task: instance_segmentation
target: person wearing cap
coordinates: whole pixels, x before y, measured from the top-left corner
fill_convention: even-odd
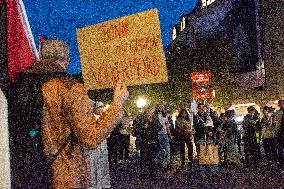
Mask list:
[[[49,78],[42,83],[41,91],[43,99],[43,105],[42,109],[43,113],[42,126],[42,136],[45,154],[48,158],[52,158],[57,152],[59,148],[67,139],[72,131],[78,141],[75,143],[68,142],[52,163],[52,188],[59,189],[84,188],[91,187],[90,165],[88,163],[88,154],[84,148],[92,149],[97,148],[107,137],[121,119],[123,114],[123,110],[122,106],[128,96],[127,87],[121,82],[116,83],[114,89],[113,99],[108,110],[102,114],[98,122],[93,112],[93,107],[91,106],[87,92],[83,85],[76,80],[72,78],[65,72],[69,62],[68,46],[62,40],[47,40],[42,44],[41,53],[41,61],[36,63],[23,74],[22,80],[30,81],[34,78],[41,80],[42,77]],[[53,77],[57,74],[61,74],[63,77]],[[50,186],[45,186],[40,188],[50,188]],[[37,177],[37,175],[32,175],[32,177]],[[34,183],[34,188],[38,183]],[[30,188],[28,187],[19,187],[22,188]],[[26,179],[29,180],[28,176]]]
[[[280,108],[275,114],[276,129],[276,133],[277,149],[277,155],[278,163],[282,164],[283,166],[283,157],[284,139],[284,99],[282,99],[278,101],[278,105]]]
[[[257,142],[256,132],[259,130],[260,124],[260,120],[259,115],[257,111],[253,106],[249,106],[247,109],[248,113],[244,118],[243,124],[244,134],[243,138],[244,140],[244,149],[245,159],[245,163],[247,167],[252,166],[256,167],[257,165],[258,167],[259,157],[259,149],[258,151],[259,146]]]

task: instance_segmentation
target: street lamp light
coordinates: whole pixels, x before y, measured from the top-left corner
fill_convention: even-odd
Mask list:
[[[141,112],[143,108],[144,107],[146,106],[146,100],[142,98],[139,98],[136,102],[137,107],[140,109]]]

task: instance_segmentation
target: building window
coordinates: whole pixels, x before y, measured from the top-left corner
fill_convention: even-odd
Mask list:
[[[202,8],[203,8],[213,3],[215,0],[200,0],[203,2],[201,4]]]
[[[260,71],[261,75],[263,82],[264,82],[266,78],[265,79],[266,75],[266,71],[264,63],[264,61],[262,60],[258,62],[257,66],[257,70],[261,71],[261,73]]]
[[[172,31],[172,40],[175,40],[177,36],[177,34],[176,27],[174,27]]]
[[[185,22],[185,17],[182,17],[181,24],[181,30],[182,32],[185,28],[185,26],[186,20]]]

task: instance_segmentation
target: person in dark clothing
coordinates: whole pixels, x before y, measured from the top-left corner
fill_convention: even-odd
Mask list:
[[[118,144],[118,158],[120,163],[124,162],[128,162],[129,158],[129,154],[130,140],[130,129],[131,131],[130,124],[130,120],[126,112],[124,112],[124,116],[122,120],[122,124],[120,128],[119,127],[118,141],[117,146]]]
[[[176,129],[175,129],[172,117],[173,111],[171,111],[167,113],[166,117],[168,124],[168,128],[169,126],[170,133],[172,137],[168,138],[170,139],[170,159],[169,168],[173,168],[172,167],[174,156],[177,150],[178,146],[178,140],[177,142],[178,135]]]
[[[198,142],[204,137],[205,133],[205,124],[206,116],[204,110],[204,105],[200,103],[197,107],[198,111],[196,115],[194,116],[193,121],[194,131],[195,129],[194,139],[196,146],[197,154],[199,154],[200,149],[200,145],[198,145]]]
[[[235,145],[237,132],[237,125],[235,119],[234,121],[235,111],[233,110],[227,110],[225,113],[226,119],[224,124],[223,131],[225,132],[224,137],[224,161],[225,165],[229,166],[230,165],[235,165],[240,164],[240,161],[241,157],[239,153],[238,152],[237,146]]]
[[[181,109],[181,111],[180,111],[176,121],[176,128],[179,135],[180,151],[181,162],[181,166],[183,167],[185,162],[185,144],[187,145],[188,151],[188,158],[190,162],[190,166],[192,166],[193,160],[193,153],[192,134],[192,124],[189,118],[189,115],[186,109]]]
[[[248,113],[244,118],[243,124],[244,132],[244,138],[243,136],[244,142],[245,164],[248,166],[258,166],[259,158],[259,146],[257,142],[256,132],[259,130],[260,124],[260,119],[258,114],[256,110],[253,106],[247,107]]]
[[[130,134],[120,134],[119,139],[120,143],[118,143],[119,147],[118,148],[118,156],[119,162],[128,162],[129,158],[129,155],[130,151],[129,153],[130,139]]]
[[[136,137],[135,144],[137,155],[137,157],[140,157],[141,143],[142,142],[141,139],[141,134],[143,126],[143,123],[147,116],[146,112],[145,112],[138,114],[134,120],[133,121],[133,136]]]
[[[225,125],[226,118],[225,113],[221,113],[219,119],[218,117],[217,127],[215,128],[216,132],[216,143],[218,144],[218,148],[219,158],[220,160],[224,158],[223,156],[224,148],[225,134],[226,134],[224,129]]]
[[[206,126],[206,125],[211,117],[206,113],[204,105],[205,104],[199,103],[197,107],[198,112],[197,113],[194,117],[193,120],[193,125],[195,133],[194,136],[194,140],[196,147],[197,155],[199,158],[200,146],[201,142],[205,140],[205,138],[212,138],[212,134],[213,129],[212,126]]]
[[[156,174],[155,174],[157,170],[157,165],[155,161],[159,148],[159,142],[158,133],[162,128],[162,126],[156,116],[154,116],[154,109],[151,109],[147,111],[147,116],[145,120],[143,122],[143,127],[141,130],[141,137],[142,141],[141,150],[141,162],[140,160],[142,171],[142,175],[143,177],[154,178]]]
[[[263,144],[265,152],[266,157],[268,161],[268,165],[273,164],[271,163],[276,162],[277,151],[275,138],[276,124],[275,120],[274,109],[271,107],[265,106],[263,110],[263,114],[264,114],[263,118],[261,120],[262,136]]]
[[[112,166],[118,163],[119,159],[118,159],[119,144],[120,130],[121,126],[122,128],[122,123],[123,122],[119,123],[111,133],[109,137],[107,138],[107,142],[108,156],[110,157],[108,157],[110,165],[111,166]]]
[[[282,164],[283,166],[283,158],[284,140],[284,100],[279,100],[278,103],[279,108],[280,106],[280,110],[278,110],[275,114],[276,129],[276,133],[277,149],[277,155],[278,163]]]

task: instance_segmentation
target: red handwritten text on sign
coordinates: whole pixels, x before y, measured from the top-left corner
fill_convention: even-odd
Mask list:
[[[113,87],[114,81],[121,79],[128,85],[136,85],[166,82],[168,82],[166,63],[162,45],[158,13],[157,9],[151,10],[131,15],[102,23],[89,26],[77,30],[78,45],[80,53],[80,58],[82,65],[82,71],[84,80],[84,84],[87,89],[100,89]]]
[[[154,77],[160,74],[160,66],[156,57],[147,56],[145,57],[140,58],[135,58],[131,60],[114,62],[116,63],[109,65],[102,64],[95,70],[93,70],[92,75],[96,83],[96,84],[100,86],[105,84],[106,83],[111,83],[120,79],[124,81],[127,80],[138,80],[142,79],[146,77]]]

